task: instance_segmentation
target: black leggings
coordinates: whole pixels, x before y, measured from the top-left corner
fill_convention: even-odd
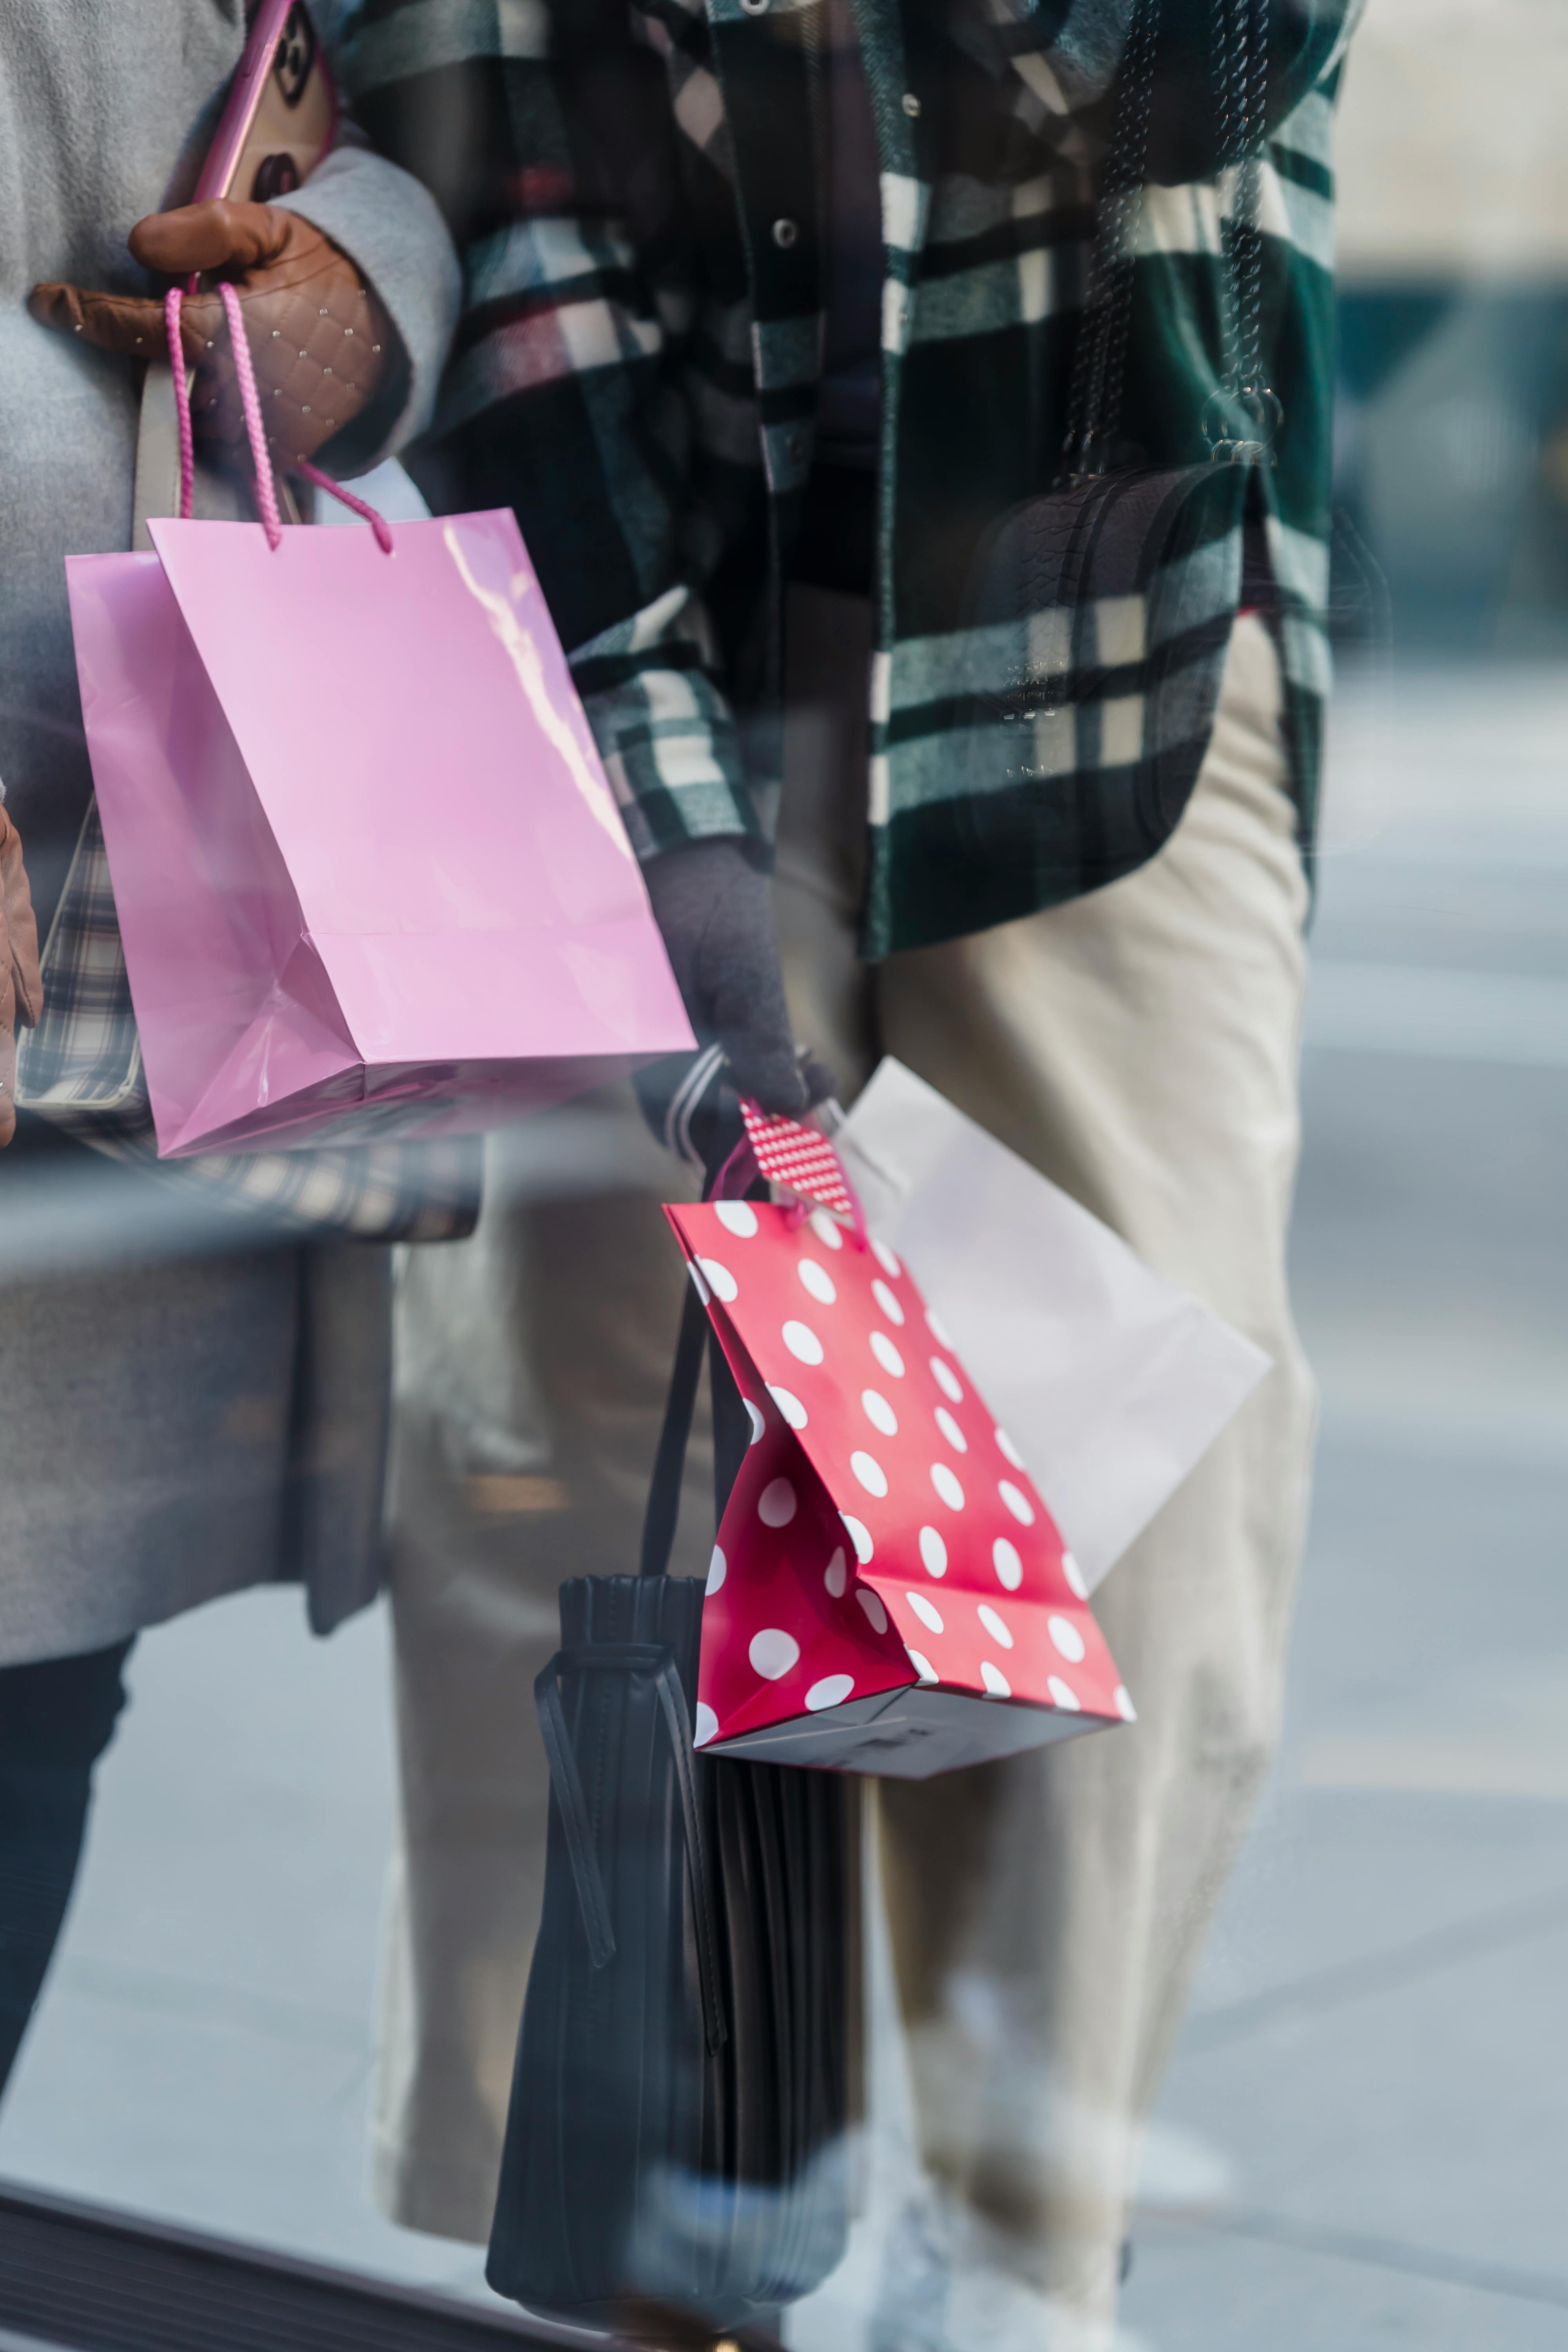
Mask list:
[[[5,2084],[58,1938],[79,1864],[89,1801],[93,1767],[110,1742],[125,1696],[121,1670],[132,1644],[128,1642],[89,1654],[0,1668],[0,2094]]]

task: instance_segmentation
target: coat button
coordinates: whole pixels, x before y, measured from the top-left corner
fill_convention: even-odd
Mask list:
[[[921,103],[920,98],[914,92],[904,92],[900,101],[902,110],[910,120],[918,119],[921,110]]]
[[[776,247],[786,250],[793,247],[797,241],[799,233],[798,226],[793,218],[782,217],[773,222],[772,236]]]
[[[754,16],[759,16],[768,12],[773,0],[739,0],[742,12]]]

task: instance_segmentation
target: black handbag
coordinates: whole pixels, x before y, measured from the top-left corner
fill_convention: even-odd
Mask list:
[[[1163,845],[1186,804],[1206,750],[1240,579],[1238,526],[1248,514],[1262,521],[1253,469],[1270,465],[1279,403],[1264,380],[1261,353],[1261,245],[1257,224],[1268,42],[1268,0],[1219,0],[1213,12],[1215,94],[1224,141],[1216,162],[1237,167],[1236,199],[1222,233],[1219,280],[1224,374],[1200,418],[1208,462],[1153,468],[1121,430],[1123,373],[1135,282],[1131,233],[1142,192],[1164,0],[1132,0],[1115,117],[1101,178],[1084,321],[1076,351],[1060,467],[1050,488],[1007,509],[983,537],[972,570],[965,618],[1007,650],[998,684],[973,694],[968,709],[970,788],[963,808],[964,848],[988,863],[1013,859],[1037,870],[1076,865],[1075,887],[1102,884]],[[1064,803],[1062,780],[1096,777],[1089,806],[1077,785]]]
[[[486,2275],[495,2290],[541,2312],[626,2327],[654,2312],[717,2330],[763,2320],[816,2287],[842,2257],[847,2232],[848,1847],[846,1785],[838,1776],[703,1758],[691,1745],[703,1584],[667,1573],[708,1321],[694,1289],[688,1296],[637,1574],[572,1579],[561,1590],[562,1647],[535,1685],[552,1786],[542,1916],[526,1995]],[[725,1495],[751,1433],[738,1392],[714,1351],[716,1482]]]

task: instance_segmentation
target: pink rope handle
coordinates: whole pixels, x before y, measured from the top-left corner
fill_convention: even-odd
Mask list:
[[[237,374],[256,474],[258,503],[270,548],[276,551],[283,539],[274,478],[239,299],[233,286],[226,282],[219,289],[233,341]],[[165,320],[175,391],[180,447],[180,518],[190,520],[194,497],[194,441],[186,367],[180,331],[184,293],[178,287],[170,289],[165,298]],[[297,470],[317,488],[324,489],[369,523],[384,553],[395,552],[392,529],[386,519],[308,461],[300,461]]]
[[[255,469],[257,500],[270,549],[276,551],[282,541],[282,528],[253,369],[237,293],[226,282],[219,289],[231,332],[237,373]],[[186,365],[180,333],[180,323],[184,297],[182,289],[174,287],[165,297],[165,314],[174,374],[181,453],[181,519],[190,519],[194,492],[194,446]]]
[[[384,516],[311,463],[301,459],[295,469],[316,488],[326,491],[370,524],[379,545],[384,552],[390,555],[395,551],[391,525]]]
[[[218,288],[230,330],[236,370],[255,469],[257,499],[270,549],[276,551],[282,541],[282,527],[278,509],[275,484],[252,362],[238,296],[233,285],[226,281]]]
[[[187,520],[191,518],[194,496],[194,444],[185,362],[180,331],[183,297],[180,288],[170,288],[165,299],[166,331],[174,384],[180,453],[180,519]]]
[[[229,284],[218,287],[235,350],[235,374],[240,381],[240,401],[257,476],[257,501],[269,548],[282,547],[282,524],[278,517],[278,491],[261,416],[261,404],[239,298]],[[174,406],[179,414],[179,509],[182,520],[191,520],[191,502],[195,492],[195,454],[191,429],[191,385],[185,383],[185,352],[179,337],[179,315],[184,298],[178,287],[170,287],[164,297],[164,318],[169,332],[169,361],[174,368]],[[302,460],[298,471],[368,522],[384,556],[393,552],[393,524],[318,467]]]
[[[742,1199],[749,1189],[758,1179],[760,1172],[749,1138],[743,1135],[722,1164],[712,1182],[709,1197],[716,1201]]]

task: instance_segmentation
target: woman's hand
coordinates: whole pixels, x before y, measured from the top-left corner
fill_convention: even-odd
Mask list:
[[[206,272],[232,282],[240,298],[268,438],[284,467],[307,458],[370,405],[397,343],[385,312],[352,260],[310,223],[288,210],[261,204],[214,199],[145,218],[132,229],[127,244],[138,263],[175,281]],[[35,286],[27,306],[35,320],[114,353],[146,360],[167,356],[167,338],[162,299],[107,294],[61,282]],[[180,325],[187,365],[194,371],[193,419],[196,435],[236,451],[245,439],[244,421],[221,297],[213,289],[186,298]]]
[[[40,1013],[42,992],[36,925],[19,837],[4,807],[0,805],[0,1148],[9,1143],[15,1131],[16,1027],[35,1025]]]

